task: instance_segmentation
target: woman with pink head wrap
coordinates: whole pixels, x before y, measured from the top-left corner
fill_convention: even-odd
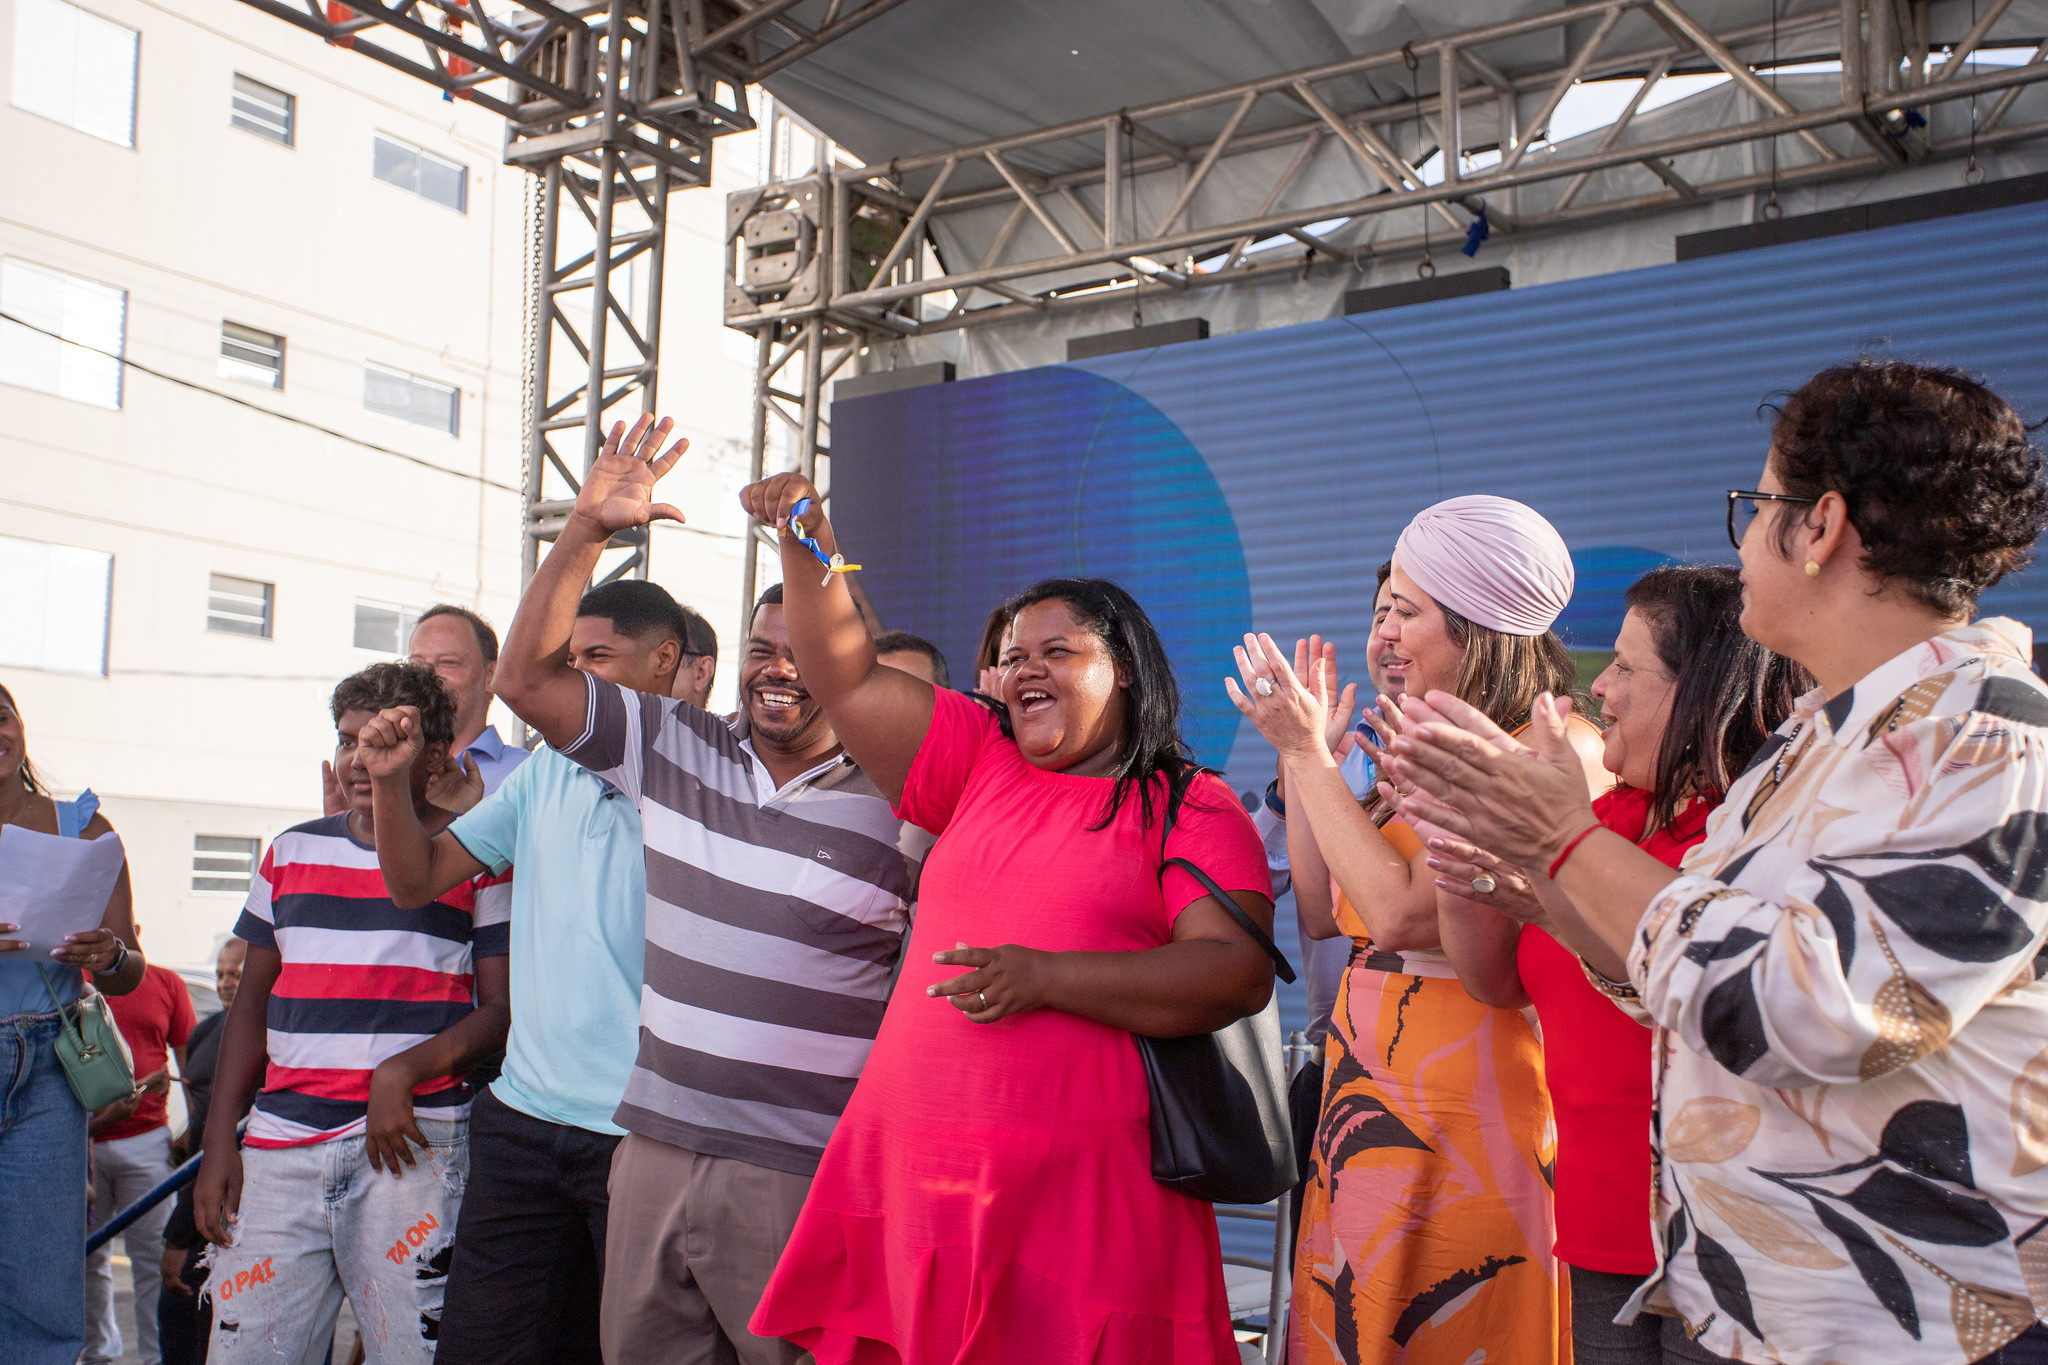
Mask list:
[[[1566,543],[1546,519],[1523,503],[1492,495],[1469,495],[1440,502],[1419,513],[1399,537],[1394,558],[1416,585],[1473,622],[1507,635],[1544,636],[1570,601],[1574,585],[1574,570]]]
[[[1349,725],[1329,651],[1299,678],[1269,636],[1248,636],[1237,656],[1243,688],[1227,683],[1234,701],[1280,752],[1298,913],[1312,937],[1349,936],[1355,944],[1332,1017],[1314,1159],[1304,1192],[1288,1359],[1296,1365],[1350,1365],[1394,1351],[1413,1365],[1460,1365],[1481,1355],[1492,1365],[1549,1365],[1570,1358],[1569,1285],[1556,1258],[1549,1177],[1555,1146],[1539,1041],[1520,1012],[1484,1006],[1467,994],[1441,947],[1439,878],[1421,838],[1378,796],[1361,806],[1344,783],[1331,747]],[[1397,542],[1390,579],[1391,607],[1374,629],[1389,693],[1453,692],[1512,731],[1526,724],[1537,695],[1576,692],[1576,668],[1551,626],[1569,603],[1575,579],[1569,552],[1558,532],[1535,510],[1507,498],[1479,494],[1442,501],[1417,515]],[[1604,777],[1598,731],[1580,721],[1588,774]],[[1389,739],[1400,718],[1386,696],[1376,726]]]

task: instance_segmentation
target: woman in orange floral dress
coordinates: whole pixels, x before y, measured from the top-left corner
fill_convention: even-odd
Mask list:
[[[1329,1034],[1324,1093],[1297,1248],[1288,1358],[1297,1365],[1388,1361],[1464,1365],[1482,1351],[1487,1365],[1557,1365],[1570,1360],[1569,1286],[1555,1257],[1550,1178],[1555,1139],[1538,1038],[1523,1015],[1472,1001],[1439,947],[1437,879],[1418,836],[1376,801],[1362,808],[1345,787],[1330,748],[1347,723],[1327,661],[1301,680],[1267,637],[1248,638],[1238,662],[1246,684],[1236,701],[1282,755],[1298,914],[1311,933],[1354,940]],[[1550,626],[1571,598],[1570,554],[1550,524],[1526,506],[1500,497],[1455,498],[1418,514],[1393,554],[1392,607],[1375,631],[1389,693],[1452,690],[1515,730],[1541,692],[1571,693],[1576,669]],[[1604,776],[1598,730],[1581,720],[1576,736],[1590,775]]]

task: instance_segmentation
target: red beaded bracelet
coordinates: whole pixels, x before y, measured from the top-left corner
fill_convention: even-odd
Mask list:
[[[1568,842],[1560,853],[1550,865],[1548,871],[1549,878],[1555,880],[1561,868],[1566,861],[1587,837],[1605,827],[1597,821]]]

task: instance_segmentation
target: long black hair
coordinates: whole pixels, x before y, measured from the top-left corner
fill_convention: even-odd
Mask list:
[[[1725,792],[1758,749],[1792,711],[1795,698],[1813,685],[1804,668],[1747,638],[1738,624],[1742,609],[1740,573],[1733,567],[1667,565],[1650,571],[1627,590],[1626,605],[1644,615],[1661,665],[1676,682],[1670,717],[1659,748],[1652,806],[1644,837],[1668,826],[1679,807],[1696,795]]]
[[[1125,713],[1111,793],[1103,814],[1090,830],[1106,829],[1135,788],[1145,826],[1154,822],[1152,777],[1163,774],[1167,779],[1166,818],[1172,818],[1198,769],[1180,736],[1180,692],[1158,632],[1134,597],[1113,581],[1088,578],[1056,578],[1041,581],[1005,602],[999,611],[1005,634],[1022,610],[1042,602],[1059,600],[1103,643],[1128,682],[1123,691]],[[984,699],[995,704],[1004,736],[1015,739],[1010,717],[998,699]]]

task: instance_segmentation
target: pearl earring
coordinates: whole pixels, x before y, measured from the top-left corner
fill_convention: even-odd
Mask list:
[[[1816,561],[1810,560],[1805,563],[1805,573],[1810,578],[1816,578],[1820,575],[1821,567]]]

